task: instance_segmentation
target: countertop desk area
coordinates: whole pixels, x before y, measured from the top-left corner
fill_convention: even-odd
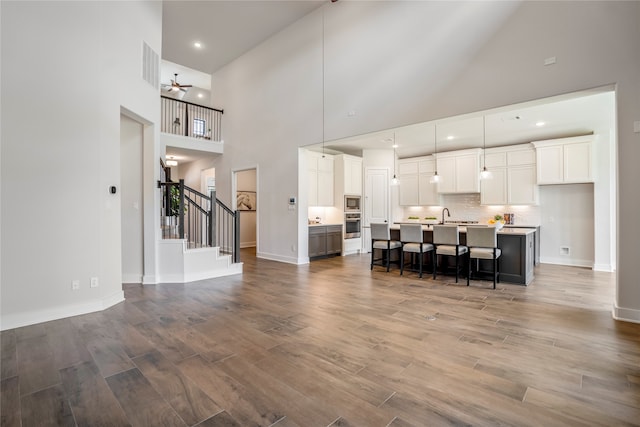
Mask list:
[[[498,246],[502,251],[499,261],[500,281],[524,285],[528,285],[534,277],[535,254],[536,228],[505,227],[497,232]],[[433,242],[433,225],[422,225],[423,233],[425,242]],[[392,240],[399,240],[400,236],[400,223],[395,223],[390,226]],[[460,244],[466,245],[466,226],[459,226],[460,240]]]

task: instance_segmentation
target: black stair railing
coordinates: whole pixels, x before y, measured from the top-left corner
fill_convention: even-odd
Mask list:
[[[219,247],[220,253],[232,255],[233,262],[240,262],[239,215],[237,211],[233,211],[216,198],[215,189],[208,196],[185,185],[183,179],[178,182],[158,182],[158,186],[162,191],[162,206],[161,211],[162,235],[163,239],[185,239],[188,249],[207,247]]]
[[[190,137],[216,141],[221,141],[222,137],[222,124],[221,122],[224,111],[168,97],[161,96],[161,132]]]

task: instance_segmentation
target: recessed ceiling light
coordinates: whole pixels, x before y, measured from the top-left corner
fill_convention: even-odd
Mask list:
[[[198,95],[198,98],[203,98],[204,95],[202,93],[198,93],[197,97]]]
[[[398,143],[394,144],[393,143],[392,148],[398,148],[398,144],[396,144]]]
[[[448,140],[453,140],[454,138],[454,136],[450,135],[445,138]]]
[[[194,47],[199,48],[203,47],[201,46],[203,45],[199,42],[197,41],[193,43]]]
[[[541,127],[545,125],[545,122],[543,121],[539,121],[534,124],[538,127]]]

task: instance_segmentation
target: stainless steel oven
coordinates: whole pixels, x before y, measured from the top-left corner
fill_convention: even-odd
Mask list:
[[[360,238],[361,236],[361,213],[345,213],[345,239]]]
[[[353,195],[345,195],[344,210],[346,212],[361,212],[361,196]]]

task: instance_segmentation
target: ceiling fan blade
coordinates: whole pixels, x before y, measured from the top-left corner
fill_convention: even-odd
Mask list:
[[[178,85],[179,87],[184,88],[190,88],[193,86],[191,85]]]

